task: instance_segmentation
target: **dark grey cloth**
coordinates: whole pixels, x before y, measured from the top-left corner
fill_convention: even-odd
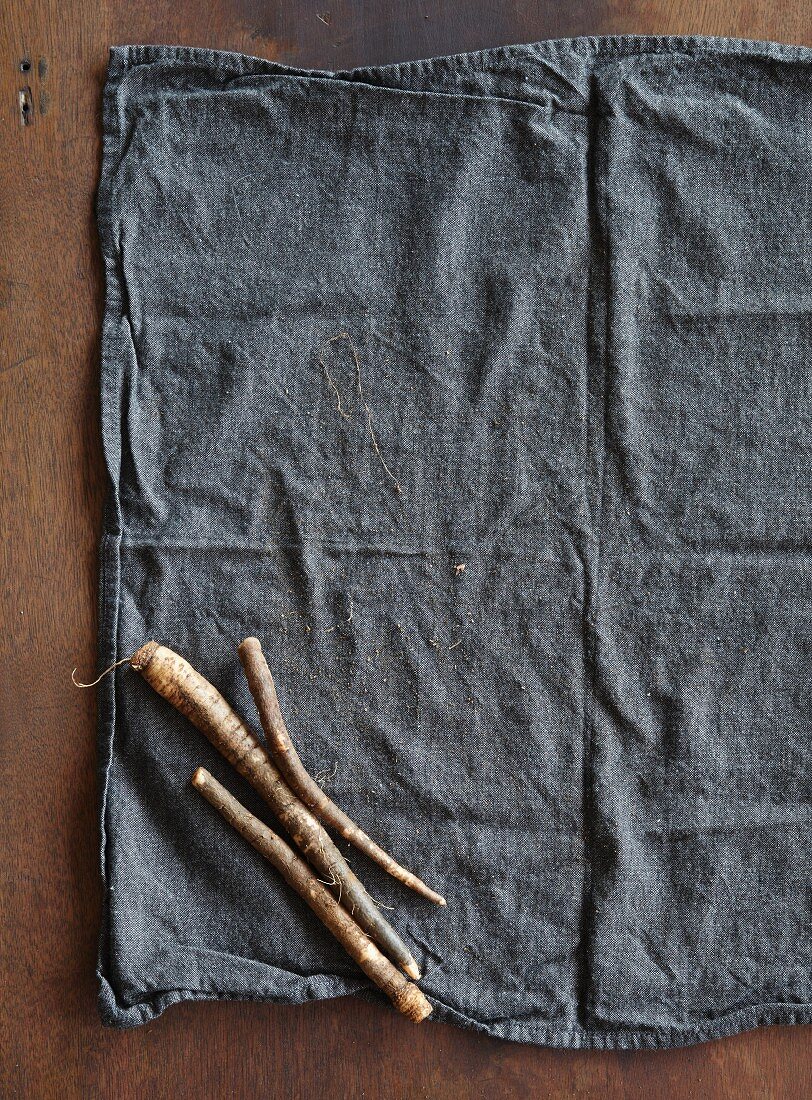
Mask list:
[[[113,49],[104,104],[104,155],[98,209],[107,285],[102,361],[103,437],[110,482],[101,578],[101,658],[106,665],[155,637],[180,651],[256,725],[235,647],[249,633],[262,639],[302,758],[337,802],[391,852],[449,897],[446,911],[421,901],[356,854],[352,863],[421,962],[436,1016],[501,1037],[564,1046],[635,1047],[685,1044],[766,1023],[812,1021],[810,911],[812,656],[812,51],[729,40],[618,37],[545,43],[343,73],[299,71],[238,54],[156,46]],[[125,667],[101,684],[102,857],[106,902],[100,954],[101,1012],[107,1023],[134,1026],[185,999],[310,1000],[366,989],[360,973],[274,873],[187,785],[194,766],[205,764],[257,813],[262,804],[196,731]]]

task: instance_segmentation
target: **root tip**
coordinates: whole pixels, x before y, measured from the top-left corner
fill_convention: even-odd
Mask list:
[[[426,997],[418,987],[407,983],[407,984],[394,999],[397,1008],[414,1023],[419,1023],[431,1014],[433,1007]]]
[[[191,782],[193,786],[199,789],[206,785],[208,778],[208,773],[204,767],[198,767],[193,774],[191,778]]]
[[[411,978],[416,981],[421,979],[421,973],[415,962],[411,961],[403,967],[405,973]]]
[[[130,665],[134,671],[140,672],[147,667],[159,646],[156,641],[150,640],[138,649],[130,659]]]

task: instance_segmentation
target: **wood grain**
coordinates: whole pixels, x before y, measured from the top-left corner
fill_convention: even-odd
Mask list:
[[[799,1098],[812,1095],[812,1028],[772,1028],[680,1051],[631,1054],[559,1052],[484,1039],[437,1023],[415,1028],[387,1008],[352,999],[293,1008],[248,1004],[185,1005],[133,1033],[108,1032],[97,1022],[94,969],[99,909],[93,695],[70,686],[71,667],[91,670],[95,662],[96,545],[100,524],[102,476],[98,428],[98,345],[102,290],[92,205],[98,173],[100,93],[110,43],[167,42],[235,49],[304,66],[342,68],[582,33],[706,33],[812,44],[812,15],[807,0],[649,0],[561,3],[344,0],[176,0],[173,4],[95,0],[5,0],[0,7],[0,510],[0,615],[0,777],[3,853],[0,863],[0,1094],[4,1097],[228,1097],[505,1098],[533,1096],[631,1098]]]

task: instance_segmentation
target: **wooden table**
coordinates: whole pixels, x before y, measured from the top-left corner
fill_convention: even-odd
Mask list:
[[[337,69],[579,34],[636,33],[699,33],[812,43],[812,11],[807,0],[632,0],[626,3],[381,0],[175,0],[170,5],[153,0],[5,0],[0,7],[2,70],[0,81],[0,470],[1,518],[0,803],[2,811],[0,1002],[0,1096],[38,1098],[150,1097],[381,1098],[545,1097],[745,1098],[812,1096],[812,1028],[772,1028],[684,1050],[650,1053],[560,1052],[484,1039],[440,1023],[414,1027],[387,1008],[352,999],[288,1008],[251,1004],[191,1004],[171,1009],[155,1023],[127,1033],[102,1029],[96,1013],[94,968],[100,904],[93,693],[73,689],[69,671],[94,669],[97,548],[103,487],[98,421],[98,346],[103,287],[92,207],[99,168],[101,90],[109,44],[176,43],[233,49],[301,66]]]

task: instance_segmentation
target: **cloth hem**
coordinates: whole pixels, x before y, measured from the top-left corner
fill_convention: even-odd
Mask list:
[[[194,60],[223,69],[233,68],[246,62],[263,67],[267,72],[310,73],[346,78],[371,72],[391,74],[422,67],[452,64],[457,72],[464,65],[512,58],[517,55],[541,55],[569,51],[586,58],[592,56],[613,56],[668,52],[733,54],[812,62],[812,48],[803,45],[764,40],[717,36],[687,35],[644,35],[622,34],[605,36],[578,36],[504,45],[481,50],[439,55],[407,61],[357,67],[346,70],[301,69],[245,53],[192,46],[145,44],[123,44],[111,47],[111,59],[124,68],[161,60]]]
[[[563,1049],[595,1049],[614,1050],[669,1049],[694,1045],[767,1026],[812,1024],[812,1004],[789,1005],[782,1003],[767,1003],[736,1012],[701,1026],[688,1028],[658,1027],[635,1029],[605,1029],[575,1026],[537,1025],[512,1021],[484,1022],[468,1016],[428,995],[435,1009],[430,1022],[450,1023],[499,1039]],[[163,991],[155,998],[126,1007],[119,1005],[109,982],[100,974],[99,1011],[105,1026],[127,1029],[139,1026],[156,1018],[172,1005],[189,1001],[239,1001],[270,1004],[296,1005],[345,996],[360,995],[365,999],[383,1003],[379,994],[371,989],[349,993],[336,993],[334,997],[321,998],[279,999],[263,994],[252,995],[245,992],[209,991],[178,989]]]

